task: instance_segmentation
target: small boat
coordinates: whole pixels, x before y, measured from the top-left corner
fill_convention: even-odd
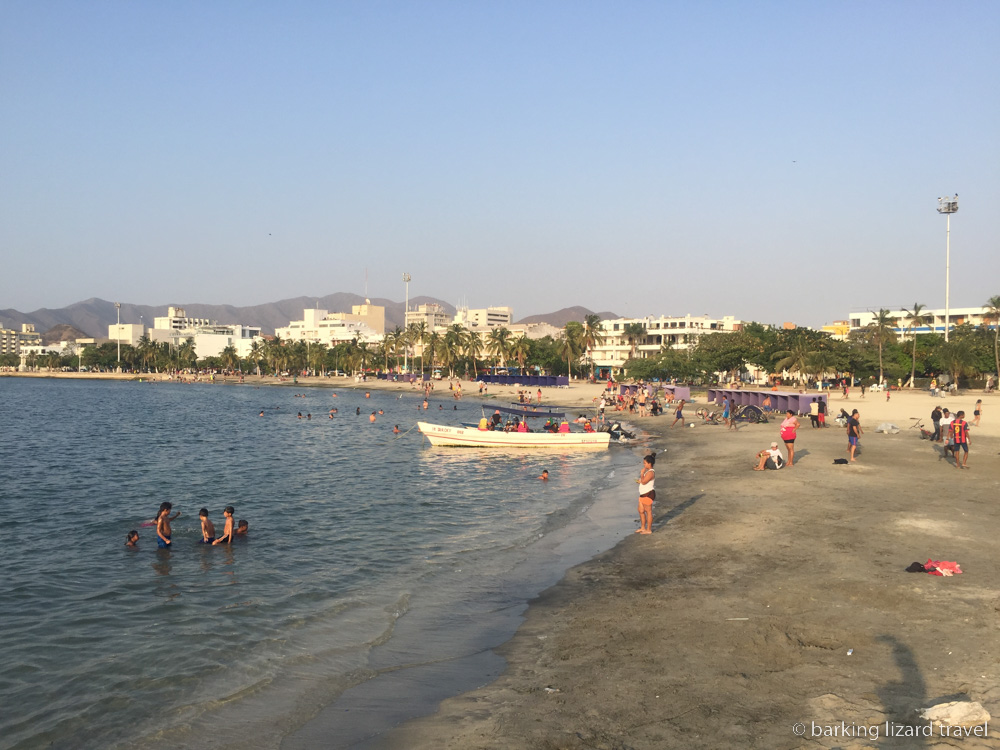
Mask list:
[[[599,450],[608,448],[611,436],[608,432],[574,432],[552,433],[547,431],[533,432],[512,432],[480,430],[476,427],[459,427],[439,425],[418,421],[417,425],[420,432],[425,435],[433,446],[471,447],[555,448],[565,450]]]

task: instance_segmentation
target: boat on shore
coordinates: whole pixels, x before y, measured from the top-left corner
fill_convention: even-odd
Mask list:
[[[417,425],[420,432],[427,437],[432,446],[463,447],[553,448],[565,450],[599,450],[608,448],[611,436],[608,432],[575,432],[551,433],[547,431],[535,432],[511,432],[487,430],[481,430],[475,427],[460,427],[440,425],[418,421]]]

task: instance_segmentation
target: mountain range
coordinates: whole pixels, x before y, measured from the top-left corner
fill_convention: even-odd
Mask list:
[[[189,317],[206,318],[225,324],[240,324],[260,326],[264,334],[272,334],[276,328],[287,326],[291,320],[302,320],[304,308],[318,308],[334,312],[350,312],[352,306],[366,302],[362,296],[350,293],[335,293],[322,297],[299,297],[253,306],[216,305],[199,303],[172,305],[183,308]],[[12,309],[0,310],[0,327],[20,330],[23,323],[33,324],[39,333],[58,332],[59,339],[50,334],[44,337],[54,341],[79,337],[107,337],[109,325],[115,324],[118,319],[114,303],[96,297],[58,309],[43,308],[30,313],[24,313]],[[167,316],[167,305],[156,306],[121,303],[121,322],[152,326],[154,318]],[[544,322],[560,328],[572,320],[583,321],[584,317],[593,313],[585,307],[574,306],[543,315],[529,316],[517,322],[524,323]],[[375,297],[370,303],[385,307],[386,330],[404,325],[404,303]],[[431,297],[415,297],[409,301],[411,307],[423,304],[440,304],[451,316],[456,312],[453,305]],[[618,318],[613,312],[596,313],[602,318]]]

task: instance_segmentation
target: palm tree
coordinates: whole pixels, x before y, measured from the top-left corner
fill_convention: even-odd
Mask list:
[[[189,367],[193,367],[197,360],[197,355],[195,350],[194,339],[189,337],[177,348],[177,356],[178,362],[181,368]]]
[[[557,344],[557,351],[560,357],[566,357],[568,373],[569,377],[572,378],[571,362],[580,357],[582,350],[581,342],[583,327],[581,323],[573,321],[569,321],[564,328],[563,334]]]
[[[230,344],[223,349],[220,354],[220,362],[225,369],[231,370],[235,370],[240,358],[234,345]]]
[[[636,352],[639,339],[645,335],[646,331],[645,325],[641,323],[626,323],[623,328],[623,334],[630,347],[630,359],[634,359]]]
[[[510,342],[510,356],[518,362],[522,376],[524,373],[525,362],[530,352],[530,341],[524,333]]]
[[[996,373],[1000,379],[1000,345],[1000,314],[1000,295],[995,295],[990,298],[984,306],[984,322],[991,323],[994,325],[994,346]]]
[[[428,335],[427,325],[425,321],[417,323],[411,323],[408,329],[409,344],[413,346],[420,345],[420,372],[422,378],[423,372],[424,356],[424,344],[426,343]]]
[[[442,336],[437,331],[433,331],[428,334],[426,342],[431,355],[432,375],[436,366],[437,356],[442,340]]]
[[[509,341],[511,336],[510,331],[506,328],[501,326],[492,328],[487,339],[486,346],[487,351],[495,357],[497,362],[498,367],[506,367],[506,358],[509,352]]]
[[[585,317],[583,325],[583,332],[580,343],[587,353],[590,360],[591,368],[591,375],[593,378],[595,369],[592,354],[592,349],[604,342],[605,336],[600,325],[601,319],[599,315],[595,314],[590,314]]]
[[[878,345],[879,361],[879,386],[884,383],[883,347],[886,342],[895,340],[896,334],[894,329],[895,319],[887,309],[881,308],[872,323],[868,324],[867,339]]]
[[[942,346],[940,356],[956,387],[958,386],[959,378],[964,375],[972,375],[975,371],[976,356],[968,339],[953,339],[949,342],[945,342]]]
[[[256,366],[258,378],[261,374],[260,367],[260,361],[263,355],[263,349],[260,339],[254,339],[249,350],[249,358]]]
[[[776,360],[774,367],[777,372],[784,371],[797,372],[800,382],[804,380],[805,374],[811,370],[811,362],[815,363],[815,357],[817,353],[805,339],[798,339],[790,349],[773,353]]]
[[[834,353],[826,350],[818,350],[810,353],[806,359],[806,363],[809,373],[815,375],[817,379],[821,381],[826,373],[833,371],[836,363],[836,359]]]
[[[478,377],[477,360],[484,351],[484,344],[481,336],[478,332],[470,330],[466,339],[465,348],[465,354],[472,360],[474,371],[474,377]]]
[[[325,366],[327,350],[327,345],[320,342],[309,342],[306,348],[307,364],[313,371],[323,376],[326,374]]]
[[[470,331],[460,324],[451,324],[444,336],[445,349],[447,349],[447,356],[449,367],[449,376],[454,378],[454,363],[465,353]]]
[[[928,324],[931,319],[930,315],[923,312],[925,306],[919,303],[915,303],[912,311],[906,311],[906,315],[903,319],[906,323],[906,328],[913,338],[911,376],[909,382],[909,388],[912,390],[914,386],[915,374],[916,342],[916,335],[914,329]]]

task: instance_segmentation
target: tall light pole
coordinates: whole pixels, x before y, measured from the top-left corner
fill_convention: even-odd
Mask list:
[[[404,325],[404,334],[407,328],[406,315],[408,311],[408,287],[411,277],[409,273],[403,272],[402,279],[405,285]],[[408,350],[408,345],[404,340],[404,372],[408,372],[407,356]]]
[[[116,339],[117,341],[117,360],[120,370],[120,309],[121,305],[118,301],[114,303],[117,313]]]
[[[949,342],[950,296],[950,215],[958,211],[958,196],[957,193],[952,197],[938,198],[939,205],[937,209],[938,212],[946,215],[946,298],[945,323],[945,341]]]

